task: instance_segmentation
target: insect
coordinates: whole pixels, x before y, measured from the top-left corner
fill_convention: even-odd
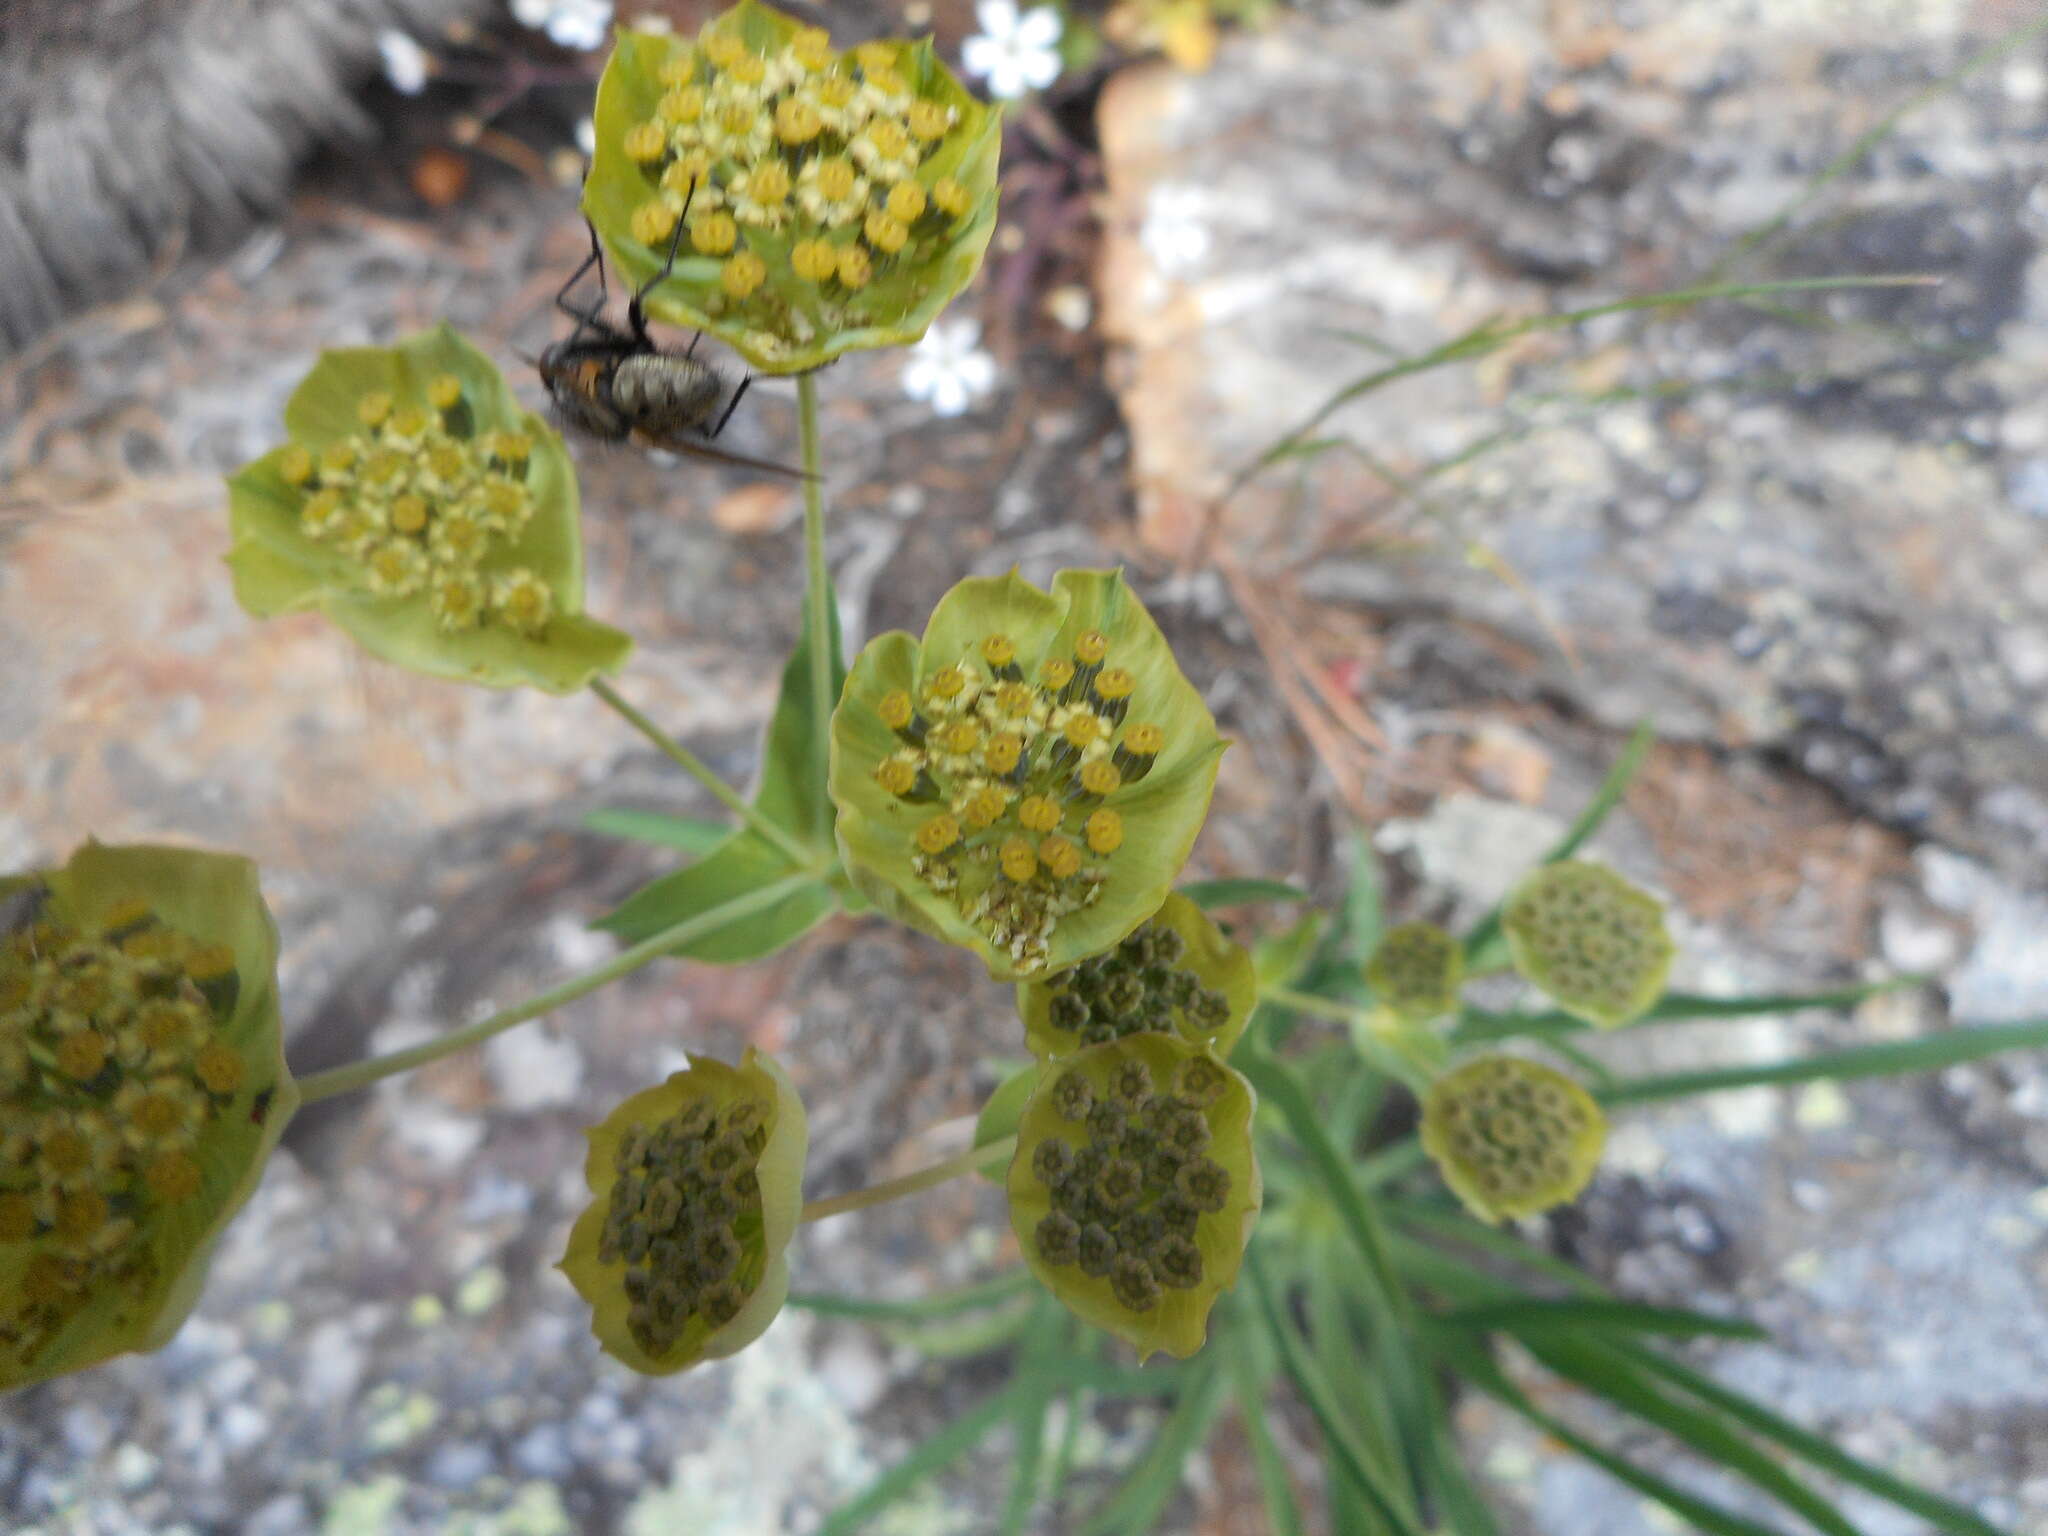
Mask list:
[[[710,446],[726,425],[753,379],[749,374],[727,393],[727,380],[714,366],[694,360],[695,337],[683,352],[662,350],[649,334],[642,300],[672,271],[685,223],[679,216],[663,266],[632,295],[623,332],[600,317],[607,300],[604,260],[593,225],[585,218],[591,241],[590,253],[557,293],[554,304],[578,322],[568,339],[550,344],[533,362],[563,422],[571,428],[600,442],[629,442],[798,479],[806,478],[801,470]],[[585,310],[569,302],[570,290],[595,266],[599,284],[597,299]]]

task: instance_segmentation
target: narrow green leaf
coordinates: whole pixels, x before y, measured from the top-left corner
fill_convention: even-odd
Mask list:
[[[1644,721],[1636,728],[1590,802],[1567,831],[1563,838],[1545,854],[1540,863],[1555,863],[1571,858],[1596,832],[1619,803],[1644,760],[1655,738],[1650,722]],[[1482,918],[1466,937],[1465,946],[1468,964],[1475,972],[1482,969],[1481,958],[1494,948],[1500,934],[1502,908],[1498,905]]]
[[[1934,1528],[1951,1536],[2010,1536],[1965,1507],[1921,1489],[1852,1456],[1822,1436],[1806,1430],[1660,1352],[1637,1345],[1621,1344],[1616,1347],[1643,1369],[1666,1380],[1823,1471],[1866,1490],[1907,1511],[1930,1521]]]
[[[889,1505],[908,1494],[915,1486],[940,1472],[978,1443],[995,1424],[1010,1416],[1036,1395],[1036,1390],[1019,1384],[997,1393],[920,1443],[901,1461],[880,1476],[850,1502],[841,1506],[819,1527],[818,1536],[850,1536]]]
[[[1040,1065],[1037,1061],[1030,1061],[1012,1071],[991,1094],[978,1116],[972,1146],[979,1148],[1015,1135],[1022,1116],[1037,1082]],[[981,1176],[999,1185],[1006,1181],[1006,1165],[999,1163],[980,1169]]]
[[[1188,1460],[1206,1439],[1223,1405],[1226,1379],[1219,1364],[1208,1360],[1192,1368],[1175,1405],[1121,1487],[1094,1510],[1081,1536],[1124,1536],[1128,1533],[1150,1531],[1182,1484]]]
[[[1015,1442],[1014,1469],[997,1536],[1021,1536],[1037,1503],[1049,1397],[1042,1394],[1019,1404],[1012,1425]],[[1035,1358],[1054,1348],[1065,1327],[1064,1316],[1057,1307],[1043,1307],[1018,1347],[1023,1358]]]
[[[1684,1338],[1708,1336],[1753,1340],[1768,1340],[1768,1332],[1747,1320],[1720,1317],[1689,1310],[1605,1300],[1546,1300],[1532,1298],[1462,1307],[1439,1315],[1436,1320],[1443,1325],[1480,1330],[1501,1330],[1524,1338],[1552,1333],[1649,1334]]]
[[[1845,1080],[1926,1071],[1981,1059],[2010,1050],[2048,1048],[2048,1019],[2005,1025],[1964,1026],[1919,1039],[1847,1048],[1790,1061],[1627,1079],[1594,1088],[1595,1097],[1608,1104],[1647,1102],[1762,1085],[1777,1085],[1825,1080]]]
[[[1873,996],[1929,984],[1929,977],[1903,976],[1844,987],[1808,992],[1719,997],[1677,992],[1666,993],[1647,1012],[1624,1027],[1635,1028],[1664,1023],[1715,1021],[1822,1009],[1851,1010]],[[1517,1037],[1553,1037],[1590,1028],[1584,1021],[1557,1010],[1501,1012],[1465,1007],[1451,1038],[1461,1046]]]
[[[698,818],[626,808],[605,808],[588,813],[582,820],[586,828],[596,833],[671,847],[695,855],[706,854],[732,835],[732,827]]]
[[[885,1300],[847,1297],[818,1293],[791,1293],[785,1305],[824,1316],[881,1322],[899,1321],[910,1322],[926,1321],[997,1305],[1029,1292],[1033,1282],[1029,1271],[1019,1266],[992,1279],[910,1300]]]
[[[1267,1515],[1269,1536],[1307,1536],[1291,1477],[1267,1421],[1266,1382],[1249,1344],[1249,1336],[1242,1328],[1232,1328],[1226,1336],[1231,1381],[1240,1419],[1251,1451]]]
[[[1280,1301],[1266,1272],[1260,1249],[1256,1243],[1247,1256],[1246,1269],[1267,1330],[1278,1351],[1281,1362],[1319,1426],[1328,1452],[1382,1521],[1397,1536],[1421,1536],[1416,1526],[1403,1517],[1373,1475],[1368,1460],[1339,1412],[1333,1392],[1319,1368],[1282,1312]]]
[[[1484,1345],[1466,1336],[1446,1332],[1442,1337],[1445,1357],[1467,1381],[1626,1485],[1658,1503],[1708,1536],[1783,1536],[1782,1532],[1759,1524],[1684,1491],[1599,1446],[1538,1406],[1493,1362]]]
[[[1642,1421],[1654,1425],[1716,1465],[1750,1483],[1827,1536],[1864,1536],[1827,1501],[1713,1414],[1677,1401],[1654,1388],[1620,1353],[1600,1345],[1569,1341],[1560,1336],[1524,1336],[1524,1343],[1549,1370]]]
[[[1307,902],[1313,899],[1310,894],[1286,882],[1260,878],[1225,878],[1191,882],[1179,887],[1180,893],[1205,910],[1268,902]]]

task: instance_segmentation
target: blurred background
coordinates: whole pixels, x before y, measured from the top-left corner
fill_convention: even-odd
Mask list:
[[[1286,877],[1331,897],[1350,879],[1354,829],[1383,862],[1397,916],[1471,919],[1563,829],[1639,718],[1661,739],[1598,852],[1671,900],[1686,987],[1758,990],[1938,971],[1942,987],[1720,1034],[1716,1060],[2048,1014],[2048,40],[2026,0],[1124,0],[1053,7],[859,1],[798,10],[844,43],[923,30],[1009,109],[1002,220],[981,279],[916,350],[856,355],[822,376],[831,563],[851,642],[922,618],[962,575],[1122,562],[1234,739],[1192,873]],[[520,359],[566,328],[549,301],[587,246],[575,206],[592,90],[614,22],[697,27],[712,7],[642,0],[12,0],[0,22],[0,869],[58,861],[80,840],[192,839],[254,856],[283,927],[286,1015],[302,1070],[413,1042],[610,953],[585,924],[667,863],[582,824],[598,808],[714,809],[595,701],[442,687],[368,660],[317,615],[255,624],[231,600],[222,474],[279,440],[283,400],[319,352],[453,322],[542,400]],[[580,1128],[696,1051],[778,1050],[811,1106],[813,1193],[844,1190],[957,1152],[1019,1038],[1010,999],[967,953],[844,917],[756,967],[659,966],[482,1050],[304,1116],[225,1244],[200,1311],[171,1345],[0,1404],[0,1525],[45,1532],[799,1533],[1004,1378],[1000,1354],[791,1312],[736,1360],[649,1382],[600,1358],[554,1261],[582,1197]],[[1752,1090],[1623,1118],[1592,1191],[1531,1231],[1636,1299],[1751,1314],[1775,1340],[1700,1349],[1719,1377],[2021,1532],[2048,1532],[2048,1063],[2018,1056],[1902,1083]],[[622,690],[732,779],[747,778],[801,593],[797,499],[786,487],[705,466],[581,448],[591,610],[639,640]],[[801,1233],[800,1288],[903,1297],[993,1273],[1016,1256],[996,1187],[973,1180]],[[1393,384],[1313,427],[1304,450],[1244,485],[1238,473],[1346,383],[1481,324],[1706,284],[1904,272],[1940,281],[1619,313]],[[1531,1536],[1654,1536],[1671,1520],[1476,1400],[1457,1421],[1510,1526]],[[1229,1419],[1187,1470],[1164,1530],[1230,1536],[1263,1530],[1247,1443]],[[994,1529],[1002,1434],[871,1527],[908,1536]],[[1121,1403],[1086,1412],[1074,1482],[1039,1529],[1064,1533],[1157,1425]],[[793,392],[759,380],[724,439],[742,453],[794,457]],[[1282,1413],[1273,1429],[1307,1489],[1320,1476],[1311,1421]],[[1684,1034],[1630,1047],[1638,1064],[1690,1065]],[[1869,1536],[1925,1531],[1893,1512]]]

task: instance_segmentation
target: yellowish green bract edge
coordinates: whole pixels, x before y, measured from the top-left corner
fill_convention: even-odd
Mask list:
[[[558,695],[577,691],[595,675],[616,673],[632,648],[629,636],[585,616],[577,481],[562,439],[536,415],[520,410],[496,365],[446,324],[384,348],[354,348],[325,351],[290,399],[284,417],[290,439],[313,453],[360,430],[355,408],[363,395],[384,390],[401,406],[425,404],[426,383],[441,372],[460,378],[477,433],[499,429],[525,432],[532,444],[527,480],[536,510],[517,540],[488,559],[487,574],[525,566],[548,585],[556,608],[543,634],[529,638],[495,625],[450,634],[441,630],[423,597],[382,597],[362,589],[358,563],[306,536],[299,524],[300,491],[284,482],[279,465],[289,444],[282,445],[230,475],[231,568],[238,602],[259,619],[307,609],[321,610],[375,656],[429,676],[490,686],[533,686]]]
[[[737,1068],[710,1058],[693,1058],[686,1070],[617,1104],[601,1124],[585,1131],[589,1146],[583,1175],[593,1198],[575,1222],[560,1268],[592,1310],[591,1331],[605,1351],[641,1374],[670,1375],[702,1360],[728,1357],[759,1337],[782,1307],[789,1288],[788,1246],[801,1210],[801,1186],[808,1139],[807,1116],[793,1084],[777,1062],[749,1046]],[[614,1158],[627,1129],[658,1124],[701,1097],[722,1104],[765,1090],[773,1100],[767,1139],[756,1168],[761,1200],[765,1265],[761,1281],[739,1313],[723,1327],[706,1332],[694,1326],[667,1356],[650,1356],[635,1339],[627,1323],[628,1304],[623,1285],[624,1265],[603,1263],[597,1255],[612,1189],[618,1180]]]
[[[1250,1084],[1212,1053],[1164,1032],[1145,1032],[1083,1049],[1043,1068],[1019,1122],[1016,1147],[1006,1181],[1012,1227],[1031,1271],[1076,1317],[1128,1341],[1144,1359],[1160,1350],[1187,1359],[1203,1346],[1213,1301],[1233,1286],[1264,1196],[1251,1131],[1256,1098]],[[1178,1066],[1204,1056],[1224,1071],[1228,1085],[1216,1103],[1204,1111],[1214,1137],[1205,1155],[1228,1170],[1232,1189],[1223,1210],[1201,1217],[1194,1240],[1203,1260],[1202,1284],[1186,1290],[1167,1289],[1150,1312],[1135,1313],[1116,1299],[1108,1277],[1090,1278],[1076,1266],[1051,1266],[1037,1252],[1034,1230],[1052,1208],[1050,1193],[1031,1170],[1036,1146],[1051,1136],[1085,1145],[1086,1128],[1064,1118],[1053,1104],[1053,1088],[1069,1070],[1084,1073],[1100,1098],[1113,1065],[1139,1059],[1153,1072],[1155,1091],[1168,1092]]]
[[[672,325],[705,331],[731,346],[756,370],[772,374],[802,373],[849,352],[915,343],[949,302],[974,278],[995,229],[1002,112],[968,93],[936,59],[928,39],[898,43],[898,68],[914,92],[956,108],[961,118],[941,150],[921,164],[920,181],[951,174],[967,189],[971,211],[954,231],[943,255],[926,267],[880,273],[863,292],[872,300],[890,298],[901,288],[902,317],[899,323],[820,332],[811,343],[768,353],[748,340],[753,328],[709,312],[692,298],[722,296],[718,278],[723,259],[695,256],[684,245],[669,279],[645,301],[650,314]],[[658,273],[669,254],[632,238],[631,214],[657,190],[622,148],[627,129],[650,118],[665,90],[656,73],[675,48],[692,40],[621,29],[600,81],[593,117],[597,146],[580,205],[598,231],[622,284],[636,288]],[[758,53],[781,48],[801,24],[751,0],[744,1],[712,22],[706,34],[736,33]],[[767,263],[770,285],[786,295],[801,291],[789,266],[790,239],[784,234],[747,225],[742,242]]]
[[[1209,1036],[1186,1035],[1186,1019],[1181,1020],[1183,1037],[1227,1059],[1257,1004],[1257,981],[1250,952],[1234,942],[1192,901],[1176,890],[1147,922],[1177,931],[1186,945],[1181,966],[1192,971],[1203,986],[1222,991],[1230,1003],[1230,1017],[1224,1026]],[[1016,988],[1018,1010],[1026,1026],[1026,1046],[1042,1061],[1057,1059],[1079,1048],[1079,1042],[1051,1025],[1051,1007],[1059,977],[1021,981]]]
[[[957,911],[953,898],[932,893],[912,870],[916,829],[930,809],[904,804],[873,780],[871,769],[899,744],[878,713],[879,699],[895,688],[915,693],[918,678],[963,656],[987,634],[1007,633],[1017,645],[1016,662],[1030,678],[1049,655],[1069,655],[1080,634],[1097,629],[1108,637],[1110,662],[1133,671],[1143,716],[1165,728],[1167,742],[1150,773],[1106,802],[1123,818],[1124,844],[1109,861],[1110,877],[1095,904],[1059,919],[1043,972],[1051,974],[1116,944],[1163,905],[1205,818],[1225,742],[1194,686],[1181,674],[1163,635],[1116,571],[1060,571],[1050,594],[1023,580],[1014,570],[1000,578],[968,578],[949,591],[934,610],[922,643],[900,630],[875,638],[856,658],[833,718],[829,780],[843,862],[862,892],[884,912],[910,926],[977,951],[999,982],[1026,979]]]
[[[84,932],[99,930],[109,909],[126,898],[141,896],[160,920],[199,942],[226,944],[234,953],[238,985],[234,1009],[221,1035],[248,1067],[246,1083],[207,1128],[195,1150],[202,1172],[202,1190],[184,1213],[175,1208],[155,1212],[148,1230],[160,1273],[137,1298],[116,1289],[97,1294],[56,1332],[29,1372],[0,1380],[0,1390],[11,1390],[101,1362],[118,1354],[156,1349],[172,1337],[198,1300],[214,1246],[227,1223],[254,1191],[269,1155],[298,1105],[298,1090],[285,1069],[276,975],[277,933],[261,896],[255,864],[236,856],[158,845],[106,845],[89,841],[62,867],[0,881],[0,898],[41,887],[49,892],[48,917]],[[28,1251],[25,1244],[13,1260],[0,1256],[0,1288],[17,1291]]]

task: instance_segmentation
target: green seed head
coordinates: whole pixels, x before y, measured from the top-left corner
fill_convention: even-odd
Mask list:
[[[1387,931],[1365,969],[1365,979],[1377,999],[1406,1024],[1423,1024],[1455,1009],[1464,974],[1463,946],[1441,927],[1425,922],[1411,922]]]
[[[1454,1191],[1475,1214],[1488,1221],[1531,1215],[1574,1199],[1591,1179],[1604,1145],[1606,1124],[1598,1105],[1577,1083],[1545,1066],[1509,1055],[1479,1058],[1437,1079],[1425,1099],[1421,1141]]]
[[[1517,969],[1567,1011],[1600,1028],[1617,1028],[1644,1013],[1663,991],[1676,950],[1657,900],[1605,866],[1564,860],[1541,867],[1518,887],[1503,908],[1503,925]]]

